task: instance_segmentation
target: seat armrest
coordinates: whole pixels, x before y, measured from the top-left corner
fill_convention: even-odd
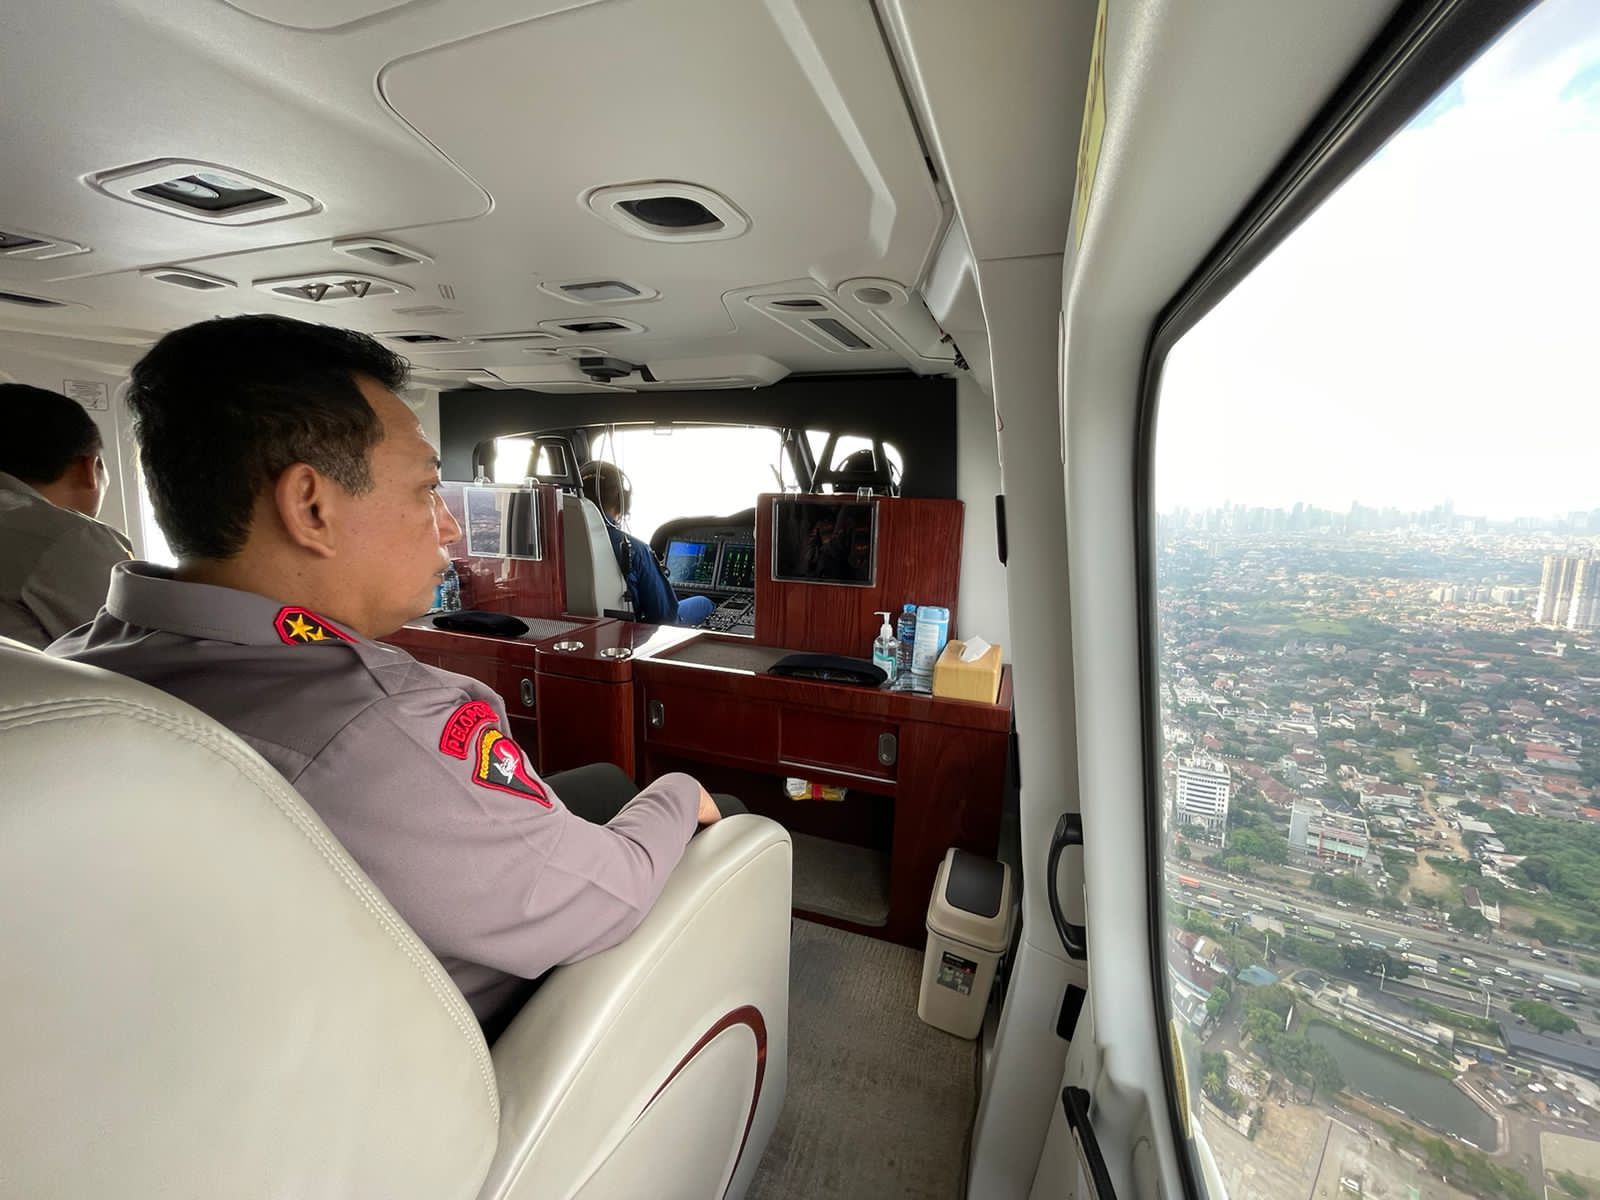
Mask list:
[[[481,1198],[668,1195],[743,1196],[782,1106],[786,1077],[792,853],[788,832],[768,818],[742,814],[725,818],[696,834],[652,909],[624,943],[552,973],[492,1048],[502,1103],[499,1144]]]

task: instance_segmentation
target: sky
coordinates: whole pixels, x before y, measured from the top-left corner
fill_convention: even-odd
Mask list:
[[[1158,414],[1156,489],[1160,511],[1237,503],[1288,508],[1298,501],[1343,511],[1353,502],[1419,511],[1450,500],[1458,513],[1493,517],[1541,516],[1600,507],[1600,87],[1600,5],[1590,0],[1545,0],[1452,83],[1173,348],[1167,362]]]

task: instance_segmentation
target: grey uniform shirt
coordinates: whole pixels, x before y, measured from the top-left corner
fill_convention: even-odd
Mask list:
[[[39,648],[92,619],[105,601],[110,572],[115,563],[130,559],[131,546],[121,534],[96,520],[53,504],[31,486],[5,472],[0,472],[0,634]]]
[[[251,593],[175,580],[167,569],[132,561],[113,570],[106,607],[93,624],[53,644],[49,652],[131,676],[186,701],[230,728],[290,781],[446,967],[483,1023],[493,1024],[519,994],[521,981],[621,942],[648,911],[697,826],[699,783],[685,774],[658,778],[604,827],[572,814],[534,771],[510,735],[501,698],[479,681],[425,666],[400,649],[373,642],[307,610]]]

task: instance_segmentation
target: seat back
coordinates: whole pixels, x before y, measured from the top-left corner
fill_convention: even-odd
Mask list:
[[[233,735],[187,705],[133,681],[5,643],[0,648],[0,986],[7,1003],[0,1041],[0,1173],[6,1193],[30,1198],[247,1194],[265,1197],[474,1197],[495,1153],[500,1113],[492,1063],[473,1015],[444,971],[290,786]]]
[[[603,518],[597,506],[584,496],[565,492],[562,497],[563,537],[567,611],[575,615],[600,616],[610,613],[631,611],[625,580],[617,562]]]

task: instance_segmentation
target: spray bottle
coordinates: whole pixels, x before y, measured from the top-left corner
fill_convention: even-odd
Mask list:
[[[883,618],[879,634],[872,647],[872,662],[884,671],[888,682],[892,684],[896,677],[898,648],[899,642],[890,621],[891,614],[886,611],[879,611],[875,614]]]

